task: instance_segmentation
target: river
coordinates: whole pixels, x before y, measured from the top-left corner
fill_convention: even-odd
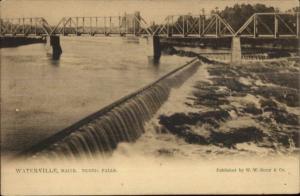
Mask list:
[[[272,184],[272,191],[298,191],[299,165],[299,104],[299,60],[283,59],[247,62],[230,66],[225,63],[204,61],[202,56],[202,62],[198,61],[190,66],[154,85],[121,105],[115,107],[103,117],[80,127],[66,137],[52,143],[46,148],[17,162],[2,162],[1,173],[5,183],[5,190],[11,190],[22,193],[34,190],[40,195],[47,191],[54,194],[95,194],[93,193],[116,194],[119,189],[124,193],[133,194],[150,190],[147,194],[162,192],[179,193],[202,192],[207,188],[213,193],[221,187],[229,187],[228,192],[236,192],[246,187],[250,190],[265,192]],[[148,64],[147,53],[142,44],[126,43],[116,38],[69,38],[62,38],[63,56],[56,62],[49,57],[43,44],[37,44],[13,48],[1,49],[1,120],[2,152],[13,154],[29,147],[49,136],[158,78],[164,74],[191,60],[191,58],[174,56],[162,56],[159,65]],[[243,186],[238,186],[241,182],[242,175]],[[40,182],[47,182],[46,187]],[[175,84],[181,80],[180,86]],[[258,188],[257,184],[263,185]]]
[[[4,48],[0,49],[1,55],[1,120],[2,152],[14,154],[29,147],[94,112],[158,78],[167,72],[183,64],[191,59],[187,57],[169,56],[162,56],[159,65],[154,65],[148,62],[147,51],[142,43],[128,42],[116,37],[61,37],[61,44],[63,53],[59,61],[52,61],[45,44],[35,44],[11,48]]]

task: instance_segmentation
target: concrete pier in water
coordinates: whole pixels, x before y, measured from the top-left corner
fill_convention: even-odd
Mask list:
[[[145,45],[146,53],[148,57],[149,62],[154,64],[158,64],[161,56],[161,48],[160,37],[158,36],[150,36],[146,37],[140,38],[140,43],[144,43]]]
[[[58,60],[60,57],[62,53],[62,49],[60,43],[60,38],[61,37],[53,35],[55,36],[48,36],[47,39],[47,45],[52,47],[52,57],[54,60]]]
[[[231,63],[240,63],[242,58],[241,49],[241,42],[239,37],[234,37],[232,38],[231,53]]]

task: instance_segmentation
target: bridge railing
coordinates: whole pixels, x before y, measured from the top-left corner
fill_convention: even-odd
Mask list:
[[[127,16],[105,16],[83,17],[63,17],[50,33],[52,35],[56,34],[67,35],[79,35],[86,34],[94,36],[95,35],[111,35],[118,34],[122,36],[129,35],[147,35],[154,36],[152,35],[167,36],[179,36],[186,37],[191,36],[206,37],[210,37],[233,36],[235,33],[231,26],[217,14],[211,15],[175,15],[167,16],[162,23],[158,24],[150,23],[144,20],[144,18],[139,15]]]
[[[163,25],[161,25],[157,32],[160,35],[164,35],[170,37],[170,36],[193,37],[220,37],[233,36],[235,33],[231,26],[226,21],[216,14],[210,15],[171,15],[166,18]]]
[[[139,15],[129,15],[127,16],[105,16],[83,17],[66,17],[62,18],[59,22],[53,29],[50,34],[52,35],[56,34],[69,35],[79,35],[86,34],[94,36],[95,35],[103,35],[107,36],[112,35],[119,35],[124,36],[130,34],[134,35],[149,34],[153,33],[149,29],[145,20]]]
[[[241,27],[235,34],[235,36],[247,37],[251,37],[255,38],[262,37],[276,38],[283,37],[299,37],[299,25],[300,27],[299,21],[300,21],[299,17],[300,15],[298,11],[294,13],[256,13],[251,16]]]
[[[103,35],[108,36],[113,35],[124,36],[128,35],[139,36],[143,35],[150,36],[157,35],[171,37],[225,37],[251,37],[256,38],[261,37],[278,38],[285,37],[300,38],[300,15],[298,11],[295,13],[255,13],[235,32],[229,23],[217,14],[207,15],[170,15],[165,18],[164,21],[158,24],[148,22],[139,14],[129,14],[122,16],[105,16],[83,17],[63,17],[56,26],[50,26],[46,20],[42,17],[28,18],[0,18],[0,36],[22,36],[61,35],[80,35],[85,34],[93,36],[96,35]]]
[[[45,35],[49,35],[51,31],[51,27],[45,19],[41,17],[34,17],[32,18],[0,18],[0,35],[5,36],[5,35],[16,36],[20,35],[24,36],[29,36],[34,35],[32,36]]]
[[[87,34],[91,35],[100,34],[110,35],[111,34],[121,34],[127,31],[123,29],[121,25],[122,21],[122,19],[118,16],[110,16],[108,17],[66,17],[62,18],[52,31],[51,34],[57,34],[68,35],[72,34],[76,35]]]

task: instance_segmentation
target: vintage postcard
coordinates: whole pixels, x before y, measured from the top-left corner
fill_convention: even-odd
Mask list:
[[[0,5],[1,124],[1,195],[115,195],[180,194],[299,194],[300,107],[299,94],[300,88],[300,56],[299,49],[300,27],[300,6],[297,0],[1,0]]]

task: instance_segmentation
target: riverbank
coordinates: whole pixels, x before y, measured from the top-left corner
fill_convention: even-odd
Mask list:
[[[253,38],[241,37],[241,46],[243,51],[253,52],[251,51],[255,50],[256,52],[273,51],[283,51],[281,50],[290,51],[299,51],[299,43],[297,38],[288,39],[284,38],[279,38],[275,39],[271,38],[265,38],[261,37],[257,38]],[[230,49],[231,47],[232,38],[230,37],[191,37],[161,37],[160,40],[163,45],[169,46],[192,47],[196,47],[205,48],[209,47],[215,49]]]
[[[0,37],[0,48],[16,47],[18,46],[31,44],[38,43],[46,43],[46,39],[43,37]]]
[[[162,50],[162,54],[167,55],[175,55],[183,57],[196,57],[200,55],[203,57],[210,59],[214,59],[218,61],[226,62],[230,62],[231,60],[231,50],[222,48],[218,49],[204,48],[195,47],[175,46],[163,43],[161,48]],[[274,48],[269,50],[265,49],[258,49],[254,51],[249,49],[242,52],[242,59],[247,61],[252,60],[269,60],[283,58],[283,57],[290,58],[296,57],[297,59],[298,53],[294,50],[277,50]]]

